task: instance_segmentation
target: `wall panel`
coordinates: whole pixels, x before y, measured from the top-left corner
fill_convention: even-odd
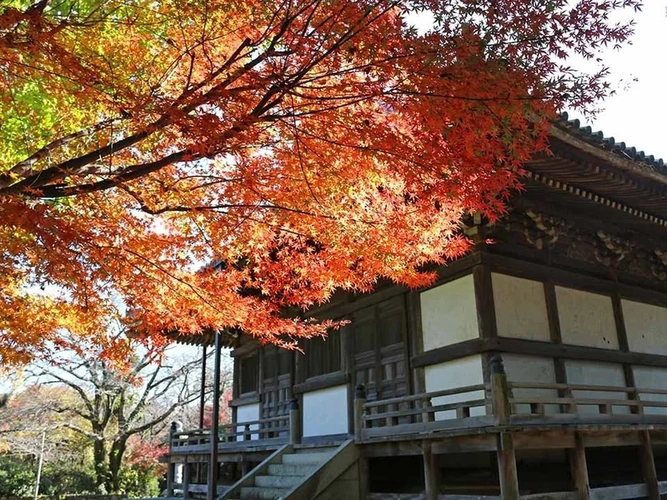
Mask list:
[[[569,344],[612,349],[619,348],[611,297],[604,295],[557,286],[555,288],[558,307],[558,311],[562,341],[565,344]]]
[[[549,325],[544,290],[544,286],[542,282],[496,273],[492,273],[493,292],[498,334],[500,336],[546,341],[550,341]]]
[[[338,434],[346,434],[348,431],[348,408],[347,385],[341,385],[303,394],[303,437]]]
[[[667,308],[623,299],[621,303],[628,341],[630,351],[663,355],[667,355]]]
[[[472,274],[425,291],[420,294],[423,341],[423,347],[425,351],[479,337],[473,279]]]

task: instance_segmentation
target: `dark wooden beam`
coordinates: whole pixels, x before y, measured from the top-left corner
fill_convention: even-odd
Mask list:
[[[493,352],[503,352],[544,357],[606,362],[661,367],[667,367],[667,356],[652,354],[629,352],[624,352],[619,350],[562,344],[533,340],[502,337],[485,339],[472,339],[428,351],[411,358],[411,366],[416,367],[423,367],[477,354]],[[567,383],[563,374],[559,383]]]
[[[348,383],[350,379],[350,374],[345,372],[334,372],[309,379],[304,382],[297,384],[293,386],[293,394],[299,394],[312,391],[319,390]]]
[[[572,477],[579,500],[587,500],[591,497],[588,471],[585,450],[583,440],[581,434],[576,432],[574,436],[574,448],[568,450],[568,458]]]
[[[640,460],[644,481],[647,487],[648,493],[648,498],[651,500],[660,500],[660,496],[659,487],[656,470],[650,434],[648,430],[640,431],[640,444],[639,448]]]
[[[475,354],[486,352],[488,349],[485,348],[485,339],[478,338],[468,340],[451,345],[442,347],[424,352],[411,358],[411,365],[414,367],[421,367],[444,362]]]

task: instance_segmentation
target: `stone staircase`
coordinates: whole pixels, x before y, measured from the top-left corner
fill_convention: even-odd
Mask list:
[[[353,443],[349,442],[339,447],[298,447],[286,446],[280,449],[250,472],[221,496],[217,500],[261,500],[280,499],[289,500],[313,499],[329,487],[350,467],[354,467],[359,455]]]
[[[286,498],[289,492],[304,481],[304,479],[325,462],[326,462],[336,448],[301,449],[282,455],[280,463],[268,464],[265,471],[258,475],[254,476],[254,484],[241,487],[240,495],[236,500],[275,499]]]

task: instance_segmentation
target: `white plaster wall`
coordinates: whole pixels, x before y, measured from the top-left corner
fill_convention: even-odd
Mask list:
[[[569,344],[612,349],[618,349],[618,341],[612,304],[611,297],[604,295],[557,286],[555,287],[562,340],[563,344]]]
[[[543,282],[525,279],[497,273],[492,273],[492,283],[498,334],[500,336],[545,341],[550,341],[549,326]]]
[[[649,304],[626,300],[621,300],[621,304],[626,328],[629,347],[630,351],[667,355],[667,308]]]
[[[236,422],[240,424],[244,422],[256,421],[259,420],[259,403],[255,403],[253,404],[245,405],[237,407]],[[237,427],[237,432],[243,433],[245,429],[245,426],[241,425]],[[252,434],[250,439],[254,440],[258,439],[258,434]],[[251,425],[250,428],[251,431],[258,429],[258,425]],[[241,441],[244,439],[242,435],[237,436],[237,441]]]
[[[472,274],[423,292],[420,295],[423,338],[423,347],[425,351],[479,337],[473,279]]]
[[[480,355],[475,355],[425,367],[425,392],[430,392],[479,384],[483,384],[483,376],[482,359]],[[482,399],[485,391],[476,391],[458,395],[446,396],[435,398],[431,401],[433,406],[471,400]],[[456,418],[456,411],[449,411],[437,412],[435,416],[437,421]],[[485,415],[485,407],[471,408],[470,416],[476,416]]]
[[[625,379],[622,365],[618,364],[591,361],[565,360],[566,375],[568,383],[574,385],[599,385],[615,387],[625,387]],[[627,399],[627,393],[623,392],[616,392],[581,390],[575,390],[572,395],[577,398],[608,400],[623,400]],[[577,407],[579,413],[590,414],[599,414],[599,408],[595,406],[585,406],[581,405]],[[625,406],[612,406],[612,413],[617,414],[626,414],[630,413],[629,407]]]
[[[303,394],[302,416],[303,434],[304,437],[336,434],[344,434],[348,433],[348,408],[347,385],[341,385]]]
[[[556,378],[553,360],[550,358],[504,353],[502,356],[508,380],[512,382],[555,384]],[[517,398],[528,399],[553,399],[558,398],[558,391],[554,389],[513,389],[513,396]],[[526,414],[530,413],[530,408],[529,404],[519,404],[517,407],[517,413],[522,413]],[[545,413],[559,413],[559,405],[545,405]]]
[[[663,390],[667,389],[667,369],[647,366],[633,366],[633,370],[635,382],[635,386],[639,389],[658,389]],[[640,393],[640,399],[646,401],[654,401],[667,402],[667,395]],[[667,408],[644,407],[644,414],[661,415],[667,415]]]

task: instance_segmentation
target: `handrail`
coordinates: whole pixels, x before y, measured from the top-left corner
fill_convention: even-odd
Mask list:
[[[510,387],[513,389],[546,389],[588,391],[611,392],[639,393],[662,395],[667,395],[667,390],[663,389],[655,389],[619,386],[591,385],[556,383],[513,382],[509,382]]]
[[[461,387],[425,393],[379,400],[368,402],[364,405],[369,408],[391,404],[396,404],[424,400],[429,398],[433,398],[454,395],[488,389],[488,386],[484,384],[477,384],[475,385],[465,386]]]

